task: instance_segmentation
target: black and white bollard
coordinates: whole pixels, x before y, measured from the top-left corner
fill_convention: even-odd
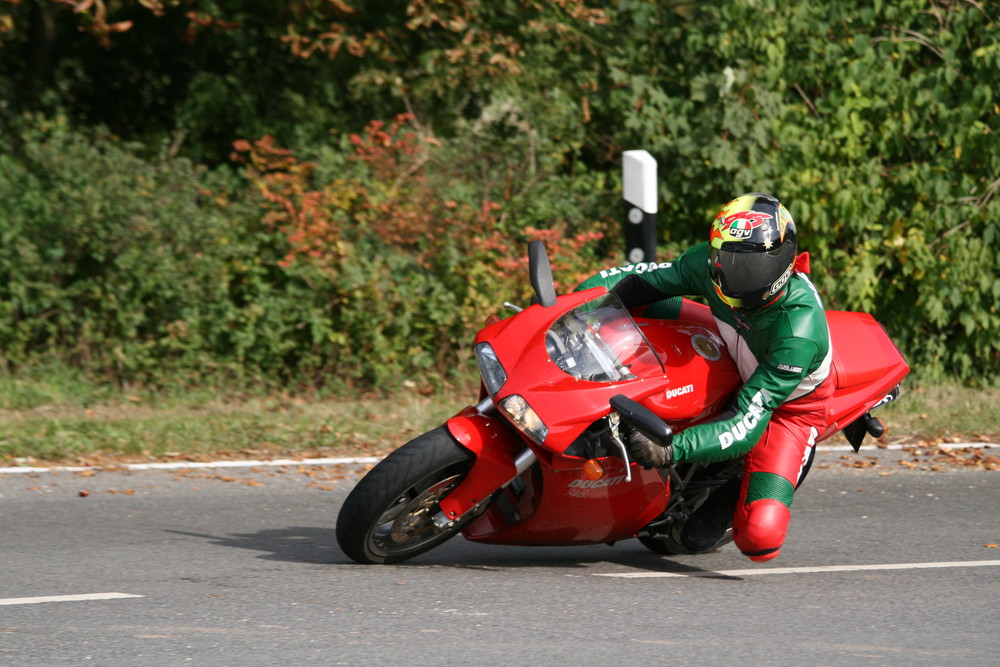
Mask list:
[[[623,152],[623,190],[624,210],[623,227],[627,262],[632,263],[655,261],[657,236],[656,216],[657,210],[657,162],[646,150],[631,150]]]

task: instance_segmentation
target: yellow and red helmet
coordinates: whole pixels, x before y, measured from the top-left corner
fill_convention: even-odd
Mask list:
[[[720,211],[713,222],[709,240],[709,272],[718,296],[731,307],[749,310],[767,304],[781,294],[792,273],[797,251],[797,240],[794,222],[790,213],[774,196],[762,193],[750,193],[741,195],[730,202]]]

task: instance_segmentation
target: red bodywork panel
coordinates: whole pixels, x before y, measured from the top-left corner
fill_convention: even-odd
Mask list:
[[[828,311],[827,316],[833,347],[833,357],[832,372],[836,388],[831,404],[831,415],[827,429],[821,436],[821,440],[833,435],[867,412],[880,400],[900,384],[910,370],[904,358],[878,322],[869,314],[852,312]]]
[[[441,510],[452,520],[473,507],[501,486],[511,480],[516,475],[515,459],[523,446],[511,427],[501,423],[499,419],[480,414],[471,406],[447,422],[448,430],[457,441],[476,455],[476,463],[462,482],[439,503]]]

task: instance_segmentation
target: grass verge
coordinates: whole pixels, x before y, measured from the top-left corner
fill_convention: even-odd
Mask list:
[[[426,395],[415,388],[389,397],[344,398],[329,396],[252,395],[241,391],[220,392],[204,389],[170,392],[122,392],[88,384],[0,378],[0,466],[49,464],[106,465],[129,462],[290,457],[382,455],[451,416],[476,394],[450,389],[448,398],[438,394]]]
[[[476,398],[475,389],[445,389],[426,395],[415,388],[382,398],[299,397],[283,395],[254,396],[239,392],[222,393],[207,389],[129,393],[91,384],[79,378],[61,376],[57,378],[0,378],[0,465],[68,464],[73,465],[111,465],[121,462],[327,456],[382,455],[440,423]],[[928,446],[944,442],[1000,442],[1000,427],[993,408],[1000,399],[1000,388],[974,389],[959,386],[921,385],[905,388],[901,398],[878,412],[891,429],[882,442]]]

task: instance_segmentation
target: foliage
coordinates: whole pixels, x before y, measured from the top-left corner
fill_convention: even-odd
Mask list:
[[[526,239],[544,236],[555,253],[557,275],[568,284],[614,255],[621,150],[645,147],[659,160],[661,240],[668,256],[699,240],[717,207],[739,191],[771,190],[790,207],[829,307],[873,311],[925,377],[988,382],[1000,365],[1000,221],[1000,104],[1000,26],[996,4],[969,0],[876,0],[871,3],[745,0],[700,3],[681,0],[560,1],[296,0],[284,3],[196,0],[4,0],[0,5],[1,191],[13,204],[0,267],[11,279],[1,302],[12,319],[0,327],[8,365],[51,352],[126,377],[161,361],[190,368],[240,367],[270,377],[382,387],[413,372],[442,372],[457,365],[484,310],[524,288],[514,276]],[[245,180],[224,179],[221,166],[235,143]],[[62,129],[22,128],[20,117],[69,119]],[[170,334],[159,315],[196,333]],[[167,218],[184,218],[183,232],[166,233]],[[121,283],[135,287],[116,296],[119,312],[106,297]],[[133,278],[145,254],[155,269]],[[167,290],[155,287],[170,274],[178,278]],[[88,145],[97,126],[110,128]]]
[[[317,176],[335,168],[297,159],[291,150],[276,147],[270,138],[236,142],[237,153],[247,166],[247,175],[263,198],[265,224],[288,238],[290,251],[279,263],[288,270],[315,274],[314,288],[327,294],[336,334],[329,339],[338,377],[380,388],[395,386],[410,376],[436,375],[469,362],[468,348],[485,310],[496,306],[498,294],[525,296],[525,272],[510,259],[523,253],[525,239],[545,236],[552,247],[555,266],[582,276],[593,264],[582,266],[592,243],[604,237],[599,231],[568,232],[565,226],[543,232],[528,227],[524,232],[503,232],[498,213],[506,207],[488,199],[466,200],[471,190],[458,172],[431,172],[426,168],[442,142],[404,113],[388,123],[373,120],[361,134],[350,134],[344,145],[347,155],[336,155],[338,177],[328,180]]]
[[[622,120],[624,142],[648,147],[667,171],[662,218],[683,221],[665,232],[672,245],[700,237],[708,216],[734,192],[768,190],[780,196],[795,216],[804,248],[814,253],[814,276],[830,307],[870,311],[883,321],[913,364],[929,375],[946,373],[970,380],[1000,366],[999,258],[996,249],[999,238],[1000,110],[994,93],[1000,80],[999,26],[996,6],[955,0],[878,1],[861,9],[849,3],[735,1],[701,4],[690,21],[642,1],[620,4],[618,21],[629,19],[634,49],[609,56],[611,87],[602,102]]]
[[[440,143],[431,136],[420,138],[404,115],[387,124],[375,121],[319,164],[301,160],[269,139],[236,142],[236,152],[245,163],[247,181],[176,159],[147,160],[105,132],[75,132],[61,119],[32,118],[23,123],[14,149],[0,154],[0,194],[7,203],[0,259],[0,362],[11,373],[50,357],[127,386],[134,383],[255,381],[333,389],[356,386],[390,389],[412,377],[462,375],[471,357],[466,351],[479,322],[502,294],[513,295],[524,276],[500,271],[523,248],[526,237],[546,235],[567,270],[586,271],[587,246],[602,235],[583,231],[502,233],[495,224],[500,204],[456,199],[467,191],[456,176],[454,194],[424,170],[428,148]],[[470,233],[470,225],[495,230],[485,237]],[[336,170],[341,177],[328,181],[316,175]]]
[[[248,209],[225,194],[228,182],[224,174],[211,172],[182,160],[145,160],[104,132],[78,133],[58,119],[28,121],[18,137],[20,150],[0,153],[0,196],[6,204],[0,260],[0,360],[6,369],[13,370],[41,356],[59,357],[87,370],[108,374],[124,383],[147,378],[171,366],[180,366],[202,374],[223,363],[255,362],[258,371],[280,372],[282,359],[271,359],[296,342],[286,335],[295,327],[293,308],[273,306],[276,251],[284,241],[244,223]],[[266,355],[256,339],[264,332],[273,336]]]

